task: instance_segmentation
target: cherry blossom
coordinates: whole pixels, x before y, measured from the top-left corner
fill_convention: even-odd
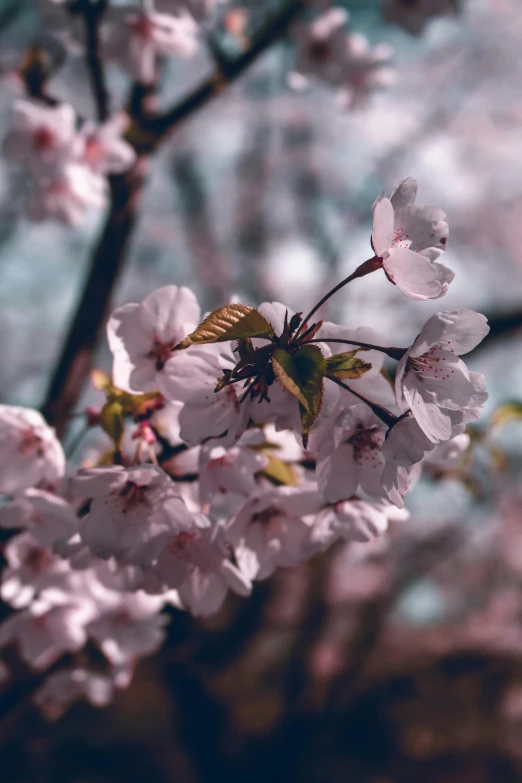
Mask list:
[[[206,528],[202,527],[189,531],[183,531],[174,534],[164,533],[158,539],[160,553],[154,565],[154,569],[145,574],[144,586],[148,591],[154,586],[155,592],[168,588],[175,589],[181,602],[194,613],[204,615],[218,610],[230,588],[243,597],[251,591],[250,576],[242,568],[240,562],[237,566],[231,561],[225,543],[222,527],[209,524]]]
[[[123,112],[115,115],[102,125],[98,126],[85,122],[78,134],[78,158],[95,172],[105,175],[123,173],[133,165],[136,159],[136,152],[122,137],[129,124],[129,117]]]
[[[37,489],[28,489],[11,501],[3,505],[0,509],[0,528],[9,529],[21,529],[30,531],[32,536],[43,546],[51,546],[56,540],[74,533],[78,528],[78,521],[76,513],[69,503],[59,496],[53,493]]]
[[[52,673],[35,693],[33,699],[34,704],[41,710],[46,719],[52,721],[60,718],[72,703],[81,699],[86,699],[92,706],[103,707],[110,703],[114,689],[114,677],[104,675],[81,668],[70,669],[64,668]]]
[[[382,456],[385,462],[381,476],[381,483],[389,499],[401,510],[404,506],[404,496],[419,476],[420,470],[420,463],[428,452],[434,449],[435,445],[424,433],[412,413],[409,412],[398,420],[396,424],[388,431],[386,439],[382,449]]]
[[[478,417],[480,408],[487,399],[484,377],[478,373],[470,372],[459,356],[470,351],[479,344],[489,331],[486,318],[481,314],[468,310],[440,312],[428,320],[411,347],[404,355],[398,365],[396,379],[396,391],[397,401],[402,410],[410,408],[419,425],[429,440],[434,443],[447,440],[458,433],[455,428]]]
[[[246,500],[235,516],[228,522],[226,536],[234,548],[239,567],[250,579],[261,580],[271,575],[276,568],[297,565],[309,556],[311,523],[314,515],[323,504],[315,484],[302,484],[298,487],[284,487],[263,492]]]
[[[94,640],[111,663],[117,667],[155,652],[161,645],[164,639],[164,627],[168,618],[157,613],[164,603],[163,597],[147,595],[139,591],[138,593],[123,595],[118,604],[90,623],[87,629],[90,638]]]
[[[52,218],[68,225],[74,226],[80,223],[89,208],[100,209],[105,206],[107,193],[107,182],[105,178],[84,164],[73,162],[66,162],[47,172],[34,181],[32,190],[27,205],[27,214],[30,219],[36,222],[40,222],[48,218]]]
[[[105,59],[117,61],[128,73],[131,77],[144,84],[154,83],[156,75],[158,56],[179,57],[187,58],[193,55],[197,47],[197,23],[184,9],[175,15],[146,10],[139,10],[131,5],[112,9],[104,29],[101,44],[102,55]]]
[[[439,256],[439,252],[445,249],[448,237],[448,226],[444,219],[445,215],[438,207],[415,204],[417,185],[415,179],[409,178],[401,183],[391,197],[387,198],[384,193],[374,202],[373,215],[372,246],[377,257],[382,260],[384,270],[389,279],[409,298],[422,300],[443,297],[454,276],[453,272],[436,260]]]
[[[246,446],[237,445],[226,449],[216,441],[211,441],[201,448],[199,461],[200,499],[202,503],[210,503],[213,497],[218,493],[232,492],[242,495],[248,495],[256,490],[255,474],[267,466],[269,461],[267,456]]]
[[[359,488],[370,496],[378,497],[383,494],[380,478],[384,461],[382,454],[382,447],[385,438],[386,428],[367,405],[360,404],[343,411],[336,420],[331,437],[327,437],[317,456],[317,479],[319,487],[326,501],[333,503],[350,498],[355,495]]]
[[[319,512],[314,521],[311,532],[310,540],[312,552],[323,551],[330,547],[333,542],[340,539],[350,542],[366,543],[385,534],[391,521],[404,521],[409,517],[409,513],[404,509],[400,510],[385,500],[371,501],[360,499],[356,497],[330,505]]]
[[[200,319],[200,309],[194,294],[188,288],[169,285],[152,292],[141,304],[135,303],[126,304],[114,311],[107,325],[108,342],[114,358],[113,371],[113,380],[116,386],[127,391],[136,393],[159,390],[168,397],[165,377],[168,365],[176,363],[180,357],[172,354],[172,349],[184,336],[195,328]]]
[[[58,164],[66,162],[72,158],[77,141],[76,124],[76,116],[73,108],[68,103],[50,107],[26,100],[19,100],[14,103],[13,129],[3,141],[3,152],[6,159],[13,163],[25,163],[36,176],[40,176]]]
[[[65,472],[65,457],[61,446],[52,428],[47,425],[40,413],[32,409],[5,405],[0,405],[0,492],[10,495],[23,491],[28,488],[37,486],[48,487],[56,485]]]
[[[165,365],[165,376],[162,383],[162,390],[169,401],[182,401],[184,405],[179,416],[181,438],[190,446],[197,445],[209,437],[223,436],[223,446],[232,445],[243,433],[248,423],[250,406],[241,402],[242,391],[237,384],[227,386],[215,392],[216,384],[222,378],[224,369],[232,369],[238,361],[227,343],[215,345],[204,345],[179,354]]]
[[[1,599],[17,608],[29,605],[35,595],[47,587],[55,587],[59,584],[62,589],[66,589],[68,576],[70,568],[67,562],[55,556],[28,533],[24,533],[10,538],[5,547],[5,556],[8,566],[3,570],[0,592]]]
[[[339,87],[343,83],[347,44],[347,34],[346,25],[349,15],[343,8],[333,7],[326,11],[310,23],[296,26],[297,52],[294,67],[295,74],[291,79],[292,86],[300,87],[302,82],[294,76],[303,77],[312,75],[333,86]]]
[[[468,433],[464,432],[447,441],[440,443],[425,457],[424,463],[439,469],[444,469],[451,468],[459,462],[463,454],[468,450],[471,440]]]
[[[82,469],[71,481],[71,490],[79,496],[92,499],[89,512],[80,520],[80,539],[99,557],[103,559],[114,557],[123,562],[139,565],[147,565],[152,556],[146,545],[162,532],[190,530],[197,525],[197,518],[190,513],[171,480],[163,470],[151,465],[145,466],[126,469],[119,466],[100,468]]]
[[[0,625],[0,649],[13,642],[18,642],[22,658],[35,669],[44,670],[50,666],[66,652],[74,652],[80,650],[87,640],[85,626],[93,614],[92,605],[82,601],[56,606],[51,605],[43,599],[32,603],[29,607],[11,615]]]
[[[338,89],[338,101],[343,108],[354,108],[364,103],[368,97],[375,89],[389,85],[394,80],[394,73],[389,64],[391,49],[384,45],[371,47],[367,39],[362,35],[349,32],[345,26],[349,16],[344,9],[336,7],[327,10],[310,23],[296,26],[297,52],[294,69],[289,78],[290,85],[296,89],[302,89],[308,85],[308,77],[312,76]]]

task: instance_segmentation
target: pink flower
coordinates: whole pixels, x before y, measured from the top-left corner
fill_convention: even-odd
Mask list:
[[[250,594],[251,586],[248,574],[244,573],[240,564],[236,565],[231,562],[225,543],[222,526],[209,524],[209,526],[173,534],[164,534],[158,538],[159,556],[153,566],[145,576],[144,586],[148,590],[154,587],[154,592],[168,588],[175,589],[182,603],[195,615],[209,614],[219,609],[229,589],[243,596]]]
[[[36,601],[28,608],[9,616],[0,626],[0,649],[14,641],[18,642],[22,658],[36,670],[45,670],[67,652],[75,652],[81,649],[87,640],[85,625],[92,616],[92,604],[81,601],[57,606],[49,605],[45,600]]]
[[[83,125],[78,135],[78,153],[79,159],[95,172],[105,175],[110,174],[120,174],[131,168],[136,159],[136,151],[122,137],[129,124],[129,118],[124,112],[115,115],[102,125],[98,127],[87,122]]]
[[[138,593],[122,595],[120,600],[116,605],[89,624],[87,628],[88,634],[98,645],[111,664],[119,666],[156,652],[164,641],[164,627],[168,618],[158,613],[165,601],[161,596],[151,596],[139,591]]]
[[[459,356],[472,350],[490,332],[485,316],[469,310],[438,313],[429,319],[412,345],[399,362],[396,378],[396,400],[403,411],[410,408],[419,425],[429,440],[434,443],[448,440],[457,433],[455,428],[478,417],[480,409],[487,398],[484,378],[481,374],[470,372]]]
[[[36,706],[40,709],[47,720],[53,721],[60,718],[73,702],[86,698],[92,706],[99,707],[107,706],[110,702],[113,694],[115,683],[113,677],[104,675],[81,668],[61,669],[52,673],[35,693],[33,699]]]
[[[199,461],[200,501],[205,504],[211,503],[216,494],[228,492],[232,492],[241,495],[248,495],[254,492],[256,487],[255,474],[267,466],[269,461],[265,455],[246,446],[237,445],[226,449],[217,441],[212,441],[201,448]]]
[[[312,75],[333,86],[341,86],[344,80],[348,34],[346,27],[349,15],[343,8],[335,7],[328,10],[309,23],[296,26],[296,36],[297,50],[294,68],[295,74],[301,77]],[[302,82],[291,77],[291,84],[296,87],[305,86],[306,80]]]
[[[11,529],[22,529],[30,531],[33,537],[42,545],[49,547],[58,539],[73,534],[78,528],[78,518],[73,508],[62,498],[52,493],[43,490],[33,489],[27,489],[22,495],[7,503],[0,508],[0,528]]]
[[[107,331],[109,346],[114,358],[113,371],[113,381],[116,386],[127,391],[135,393],[159,390],[166,395],[165,378],[168,365],[176,363],[180,357],[172,354],[172,347],[190,332],[195,329],[200,319],[200,309],[195,296],[188,288],[169,285],[156,290],[143,300],[142,304],[132,303],[126,304],[114,311],[107,325]]]
[[[454,273],[436,260],[447,244],[448,226],[444,220],[445,214],[436,206],[415,205],[417,186],[415,179],[409,178],[402,182],[389,199],[383,194],[374,203],[373,216],[372,245],[376,256],[382,259],[384,271],[388,277],[408,298],[425,300],[443,296],[454,277]]]
[[[109,20],[102,31],[103,35],[101,49],[104,59],[117,61],[132,77],[143,84],[150,84],[155,80],[157,69],[157,60],[159,56],[169,57],[174,56],[187,58],[193,55],[197,47],[197,25],[192,17],[185,11],[175,15],[136,10],[128,7],[111,9]]]
[[[77,138],[76,129],[76,116],[73,108],[67,104],[51,107],[19,99],[14,105],[14,127],[4,140],[3,147],[4,156],[9,161],[15,163],[25,163],[37,177],[50,168],[71,158]]]
[[[405,521],[409,516],[408,512],[399,509],[384,500],[370,501],[356,498],[352,498],[327,507],[318,513],[312,527],[310,538],[310,554],[328,549],[335,540],[342,539],[349,542],[366,543],[385,534],[390,521]]]
[[[359,488],[370,496],[381,497],[383,492],[380,478],[384,461],[381,451],[385,438],[386,428],[369,407],[363,404],[357,404],[341,413],[338,417],[330,437],[325,438],[317,457],[316,475],[319,487],[326,501],[333,503],[353,497]]]
[[[290,567],[300,564],[308,555],[308,551],[312,519],[323,504],[322,500],[314,484],[302,484],[297,487],[286,487],[270,490],[248,499],[226,526],[226,536],[234,548],[239,568],[251,579],[261,580],[269,577],[278,567]]]
[[[308,86],[308,77],[312,76],[338,89],[339,102],[343,108],[352,108],[365,103],[370,93],[377,88],[386,86],[393,81],[394,73],[388,64],[392,52],[389,47],[382,45],[372,47],[363,35],[350,33],[345,26],[349,16],[344,9],[335,7],[327,10],[310,23],[296,26],[297,52],[294,70],[290,75],[289,82],[293,88],[300,90]]]
[[[382,449],[382,455],[385,462],[381,476],[381,481],[383,488],[391,502],[401,509],[404,507],[404,496],[418,477],[420,473],[420,463],[426,454],[434,448],[435,444],[428,439],[410,411],[405,416],[401,417],[397,422],[388,432],[387,437]]]
[[[15,608],[19,608],[29,605],[35,595],[47,587],[59,587],[66,589],[70,568],[67,562],[53,555],[50,550],[44,547],[29,533],[25,533],[12,537],[5,546],[5,555],[7,566],[2,573],[2,583],[0,589],[0,598]]]
[[[240,402],[243,391],[239,384],[227,386],[216,392],[216,384],[223,375],[223,369],[231,369],[237,364],[237,357],[233,352],[230,344],[224,343],[193,348],[177,354],[165,367],[165,375],[161,389],[169,401],[183,401],[184,405],[179,416],[181,439],[190,446],[195,446],[210,437],[223,437],[223,446],[230,446],[242,435],[248,423],[250,407],[248,401]]]
[[[47,425],[40,413],[31,409],[14,406],[0,405],[0,492],[11,495],[38,485],[46,487],[56,485],[65,472],[65,456],[53,429]]]
[[[34,181],[32,190],[27,206],[27,216],[34,221],[39,222],[51,217],[68,225],[78,225],[83,218],[86,210],[90,208],[101,209],[106,203],[107,184],[106,179],[83,164],[72,161],[65,161],[60,165],[40,176]]]
[[[172,531],[190,530],[197,525],[197,519],[190,513],[172,481],[162,469],[151,465],[125,469],[119,466],[80,470],[75,478],[71,479],[71,491],[79,496],[92,499],[89,512],[80,520],[80,536],[83,543],[88,545],[92,552],[102,559],[114,557],[121,562],[138,565],[148,565],[154,558],[149,545],[160,533]]]
[[[457,464],[462,456],[470,446],[470,436],[465,432],[454,437],[448,441],[440,443],[426,457],[424,461],[427,464],[435,468],[442,469],[450,468]]]
[[[219,548],[223,546],[221,529],[215,528],[209,528],[204,535],[201,545],[201,554],[193,560],[187,569],[184,580],[176,590],[171,590],[167,595],[170,602],[179,608],[187,610],[194,616],[208,616],[220,610],[230,588],[238,595],[245,597],[251,593],[251,581],[242,568],[235,565],[220,552]]]

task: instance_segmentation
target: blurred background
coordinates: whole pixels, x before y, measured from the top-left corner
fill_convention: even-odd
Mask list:
[[[371,207],[376,196],[411,175],[419,181],[419,202],[438,204],[447,212],[451,234],[445,263],[457,273],[442,309],[472,308],[489,316],[492,334],[469,358],[468,365],[486,375],[490,397],[483,417],[472,432],[473,449],[465,465],[443,475],[434,468],[408,500],[412,518],[374,546],[343,546],[257,586],[248,602],[231,596],[221,613],[203,622],[173,610],[166,645],[156,657],[141,663],[132,685],[102,711],[80,703],[55,724],[46,724],[29,706],[31,681],[11,695],[0,721],[0,779],[6,783],[206,783],[211,780],[389,783],[504,783],[522,781],[522,426],[519,422],[522,397],[522,7],[519,0],[464,0],[458,16],[433,19],[418,38],[382,20],[380,0],[345,0],[353,30],[394,48],[395,84],[372,96],[365,107],[341,113],[328,87],[313,84],[305,93],[291,92],[286,83],[293,56],[291,39],[277,43],[236,83],[178,128],[152,159],[143,204],[113,302],[139,301],[154,288],[170,283],[192,287],[207,310],[233,297],[253,304],[274,299],[302,311],[370,255]],[[76,228],[28,222],[23,216],[24,174],[0,162],[0,402],[39,407],[84,281],[103,216],[94,211]],[[409,301],[381,275],[374,275],[350,286],[332,301],[329,316],[351,327],[368,325],[393,336],[393,345],[407,345],[440,303]],[[17,13],[0,20],[0,137],[8,131],[12,101],[21,91],[11,65],[33,39],[38,23],[32,1],[19,0]],[[195,86],[213,67],[204,46],[193,60],[169,63],[162,74],[159,104],[166,106]],[[82,59],[73,55],[48,86],[54,96],[72,103],[86,117],[94,115]],[[119,71],[107,69],[112,92],[123,101],[128,84]],[[110,370],[108,350],[101,346],[96,366]],[[96,391],[88,386],[80,406],[97,402]]]

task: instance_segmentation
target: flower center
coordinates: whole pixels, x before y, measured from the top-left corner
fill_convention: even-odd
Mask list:
[[[122,500],[122,509],[123,513],[127,513],[132,508],[140,505],[147,504],[148,506],[148,500],[146,494],[148,487],[145,485],[138,485],[132,481],[127,481],[126,483],[119,493],[119,496]]]
[[[18,449],[19,454],[24,455],[35,453],[39,457],[44,457],[44,447],[42,439],[35,433],[33,429],[29,428],[21,432],[21,438]]]
[[[141,16],[132,19],[129,23],[132,31],[137,37],[142,39],[145,41],[150,40],[153,36],[154,27],[150,19],[145,16]]]
[[[189,550],[197,548],[197,545],[200,537],[198,533],[194,531],[182,531],[171,539],[167,548],[170,553],[176,556],[184,556]]]
[[[411,246],[411,239],[409,238],[409,234],[403,232],[406,230],[403,228],[398,228],[395,232],[394,236],[391,243],[391,248],[402,248],[409,249]]]
[[[25,558],[25,563],[29,569],[36,573],[43,571],[52,563],[52,559],[48,552],[42,549],[34,547],[29,550]]]
[[[56,141],[56,137],[53,131],[51,131],[47,126],[40,126],[33,132],[33,144],[36,149],[41,152],[51,149],[55,146]]]
[[[364,460],[376,462],[375,456],[380,450],[382,443],[382,435],[377,426],[366,428],[362,424],[358,424],[354,433],[347,441],[353,448],[354,461],[358,464],[362,464]]]
[[[171,345],[155,339],[151,348],[147,354],[147,357],[155,362],[155,367],[158,372],[162,370],[167,362],[172,356]]]
[[[310,59],[315,62],[324,62],[328,60],[332,53],[332,48],[329,41],[324,39],[311,40],[308,46],[308,55]]]

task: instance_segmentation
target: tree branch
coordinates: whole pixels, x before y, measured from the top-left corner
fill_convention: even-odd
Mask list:
[[[147,164],[147,158],[140,158],[134,168],[124,175],[110,177],[111,208],[100,240],[92,258],[90,270],[71,327],[64,344],[61,355],[52,377],[42,411],[47,420],[56,428],[58,434],[62,435],[70,416],[78,401],[91,368],[93,355],[108,313],[112,293],[119,273],[123,267],[127,245],[136,220]]]
[[[86,62],[92,90],[95,100],[97,113],[99,122],[104,123],[109,115],[109,97],[105,82],[103,68],[99,52],[99,25],[106,6],[106,0],[98,0],[97,5],[88,2],[83,5],[81,10],[84,17],[86,32]]]
[[[285,33],[291,23],[305,5],[305,0],[291,0],[287,6],[263,26],[247,51],[229,63],[222,63],[220,69],[165,114],[145,117],[134,117],[137,127],[136,138],[132,140],[139,154],[137,165],[125,175],[110,177],[111,206],[100,240],[91,262],[90,271],[60,357],[53,373],[42,411],[47,420],[55,427],[59,435],[63,434],[71,413],[76,406],[91,368],[93,357],[110,305],[110,300],[118,276],[124,264],[126,248],[136,221],[149,153],[154,151],[168,132],[176,125],[193,114],[236,79],[274,42]],[[97,45],[93,43],[91,62],[93,82],[101,119],[108,108],[101,70],[97,69]]]

